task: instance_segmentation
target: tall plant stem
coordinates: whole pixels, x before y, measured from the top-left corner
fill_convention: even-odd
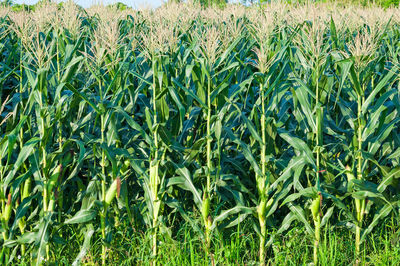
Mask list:
[[[57,73],[57,78],[58,84],[60,81],[60,65],[59,60],[60,62],[59,55],[59,43],[57,38],[56,45],[56,55]],[[58,122],[58,128],[59,130],[58,135],[59,149],[61,152],[62,148],[62,123],[60,119]]]
[[[59,41],[57,38],[56,45],[56,54],[57,74],[57,82],[60,83],[60,67],[59,48]],[[58,188],[58,222],[61,223],[62,205],[62,199],[63,199],[62,195],[63,191],[62,190]],[[59,150],[62,151],[62,122],[60,118],[58,121],[58,138]]]
[[[23,89],[23,61],[22,63],[23,52],[22,43],[20,43],[21,47],[21,52],[19,66],[20,71],[19,82],[19,91],[21,99],[21,103],[20,101],[21,106],[21,110],[22,110],[23,110],[23,103],[22,99]],[[22,150],[23,144],[23,129],[22,126],[19,133],[20,135],[20,147]],[[23,116],[23,112],[21,111],[20,113],[20,121],[21,121]]]
[[[153,134],[154,144],[154,155],[153,153],[154,158],[150,158],[150,180],[152,193],[153,203],[153,227],[152,246],[152,250],[154,258],[156,261],[157,251],[157,236],[158,216],[160,204],[158,197],[158,192],[159,178],[158,173],[159,169],[158,156],[159,149],[157,129],[157,114],[156,99],[157,95],[156,90],[156,59],[153,55],[152,65],[153,69],[153,89],[152,93],[153,113],[153,126],[154,130]]]
[[[357,99],[358,105],[358,114],[357,112],[358,120],[358,128],[357,137],[358,143],[357,166],[357,179],[359,180],[363,180],[362,165],[362,143],[363,145],[362,138],[363,125],[362,118],[362,111],[361,113],[362,107],[363,99],[361,95],[358,95]],[[355,246],[356,257],[358,257],[360,252],[360,237],[363,218],[365,205],[365,200],[357,199],[355,199],[356,210],[357,214],[357,219],[358,223],[356,225],[356,237],[355,242],[356,248]]]
[[[105,229],[106,221],[107,206],[106,201],[106,180],[105,159],[105,151],[106,150],[102,149],[101,159],[102,175],[101,185],[102,195],[103,210],[100,216],[101,220],[101,232],[103,241],[105,241],[106,235]],[[105,132],[104,118],[104,114],[101,114],[100,118],[101,128],[101,143],[104,144],[105,140],[104,132]],[[102,245],[102,264],[105,265],[106,261],[106,247],[104,243]],[[102,90],[102,86],[101,82],[99,82],[99,86],[100,96],[101,100],[103,100],[103,96],[101,92]]]
[[[209,214],[210,208],[209,209],[210,203],[211,177],[211,155],[212,157],[211,150],[212,139],[211,134],[211,125],[210,127],[212,110],[211,97],[211,74],[206,81],[208,81],[207,86],[207,109],[208,107],[207,114],[207,152],[207,184],[204,202],[203,204],[206,204],[203,211],[204,212],[203,217],[205,225],[206,241],[206,253],[208,253],[208,248],[209,250],[210,244],[211,222]]]
[[[23,109],[23,102],[22,100],[23,88],[23,47],[21,41],[20,43],[21,51],[19,67],[20,72],[19,81],[19,91],[21,99],[21,105],[20,107],[22,111]],[[23,128],[21,127],[19,134],[20,136],[20,140],[19,145],[20,143],[20,149],[22,149],[24,144],[23,135]],[[25,251],[26,249],[25,244],[22,244],[21,247],[21,254],[24,255],[25,255]],[[20,120],[21,122],[23,117],[23,113],[21,110],[20,115]],[[20,231],[22,236],[24,233],[24,228],[23,227]]]
[[[19,79],[19,91],[21,99],[20,104],[20,110],[21,108],[20,117],[20,121],[22,121],[23,117],[23,111],[22,111],[24,107],[23,104],[23,98],[22,100],[23,94],[23,46],[21,40],[20,42],[21,52],[20,57],[19,68],[20,72]],[[19,132],[19,134],[20,142],[19,140],[20,149],[22,149],[24,145],[24,138],[23,140],[24,130],[22,126]],[[21,254],[25,256],[25,251],[26,249],[25,244],[21,244]],[[24,227],[20,228],[21,236],[25,233]],[[27,170],[25,163],[23,165],[26,170]],[[24,190],[24,188],[21,189]],[[22,218],[25,219],[25,217]]]
[[[49,197],[51,198],[50,194],[49,196],[48,194],[52,192],[48,191],[48,178],[44,169],[46,169],[47,165],[47,160],[46,156],[47,156],[45,147],[43,145],[42,149],[43,159],[43,175],[45,178],[44,186],[43,191],[43,208],[45,215],[47,215],[49,211],[49,207],[48,200],[49,202]],[[49,246],[47,242],[46,247],[46,260],[49,261]],[[44,119],[42,116],[41,121],[41,123],[43,135],[44,137],[45,127],[44,123]]]
[[[262,177],[265,181],[266,173],[266,124],[265,126],[266,121],[265,102],[265,97],[264,93],[265,93],[263,84],[262,86],[261,84],[261,98],[262,106],[261,123],[262,139],[261,158],[261,165]]]
[[[46,156],[47,156],[45,147],[43,145],[42,149],[43,167],[43,176],[45,179],[43,193],[43,209],[45,213],[48,211],[48,194],[47,185],[48,181],[47,178],[48,178],[46,173],[45,170],[47,166],[47,161]],[[41,127],[42,135],[41,137],[43,138],[45,130],[44,119],[45,118],[41,117]]]
[[[210,192],[211,172],[211,142],[212,142],[210,125],[211,119],[211,81],[209,77],[208,79],[207,92],[207,108],[208,106],[207,115],[207,188],[207,192]]]
[[[318,215],[314,221],[315,231],[314,247],[313,252],[313,257],[314,265],[317,265],[318,263],[318,249],[320,240],[320,236],[321,220],[320,216]]]
[[[317,63],[316,74],[317,72],[316,81],[316,94],[315,101],[316,115],[315,119],[316,123],[316,130],[315,134],[316,144],[316,187],[319,192],[320,188],[320,155],[323,138],[322,139],[323,117],[323,108],[319,102],[320,98],[319,93],[319,69],[318,65],[319,63],[317,58]],[[313,217],[315,229],[315,234],[314,245],[313,249],[314,249],[313,257],[314,265],[318,265],[318,250],[320,239],[320,227],[321,221],[320,214],[320,208],[318,208],[317,215]],[[322,205],[322,202],[318,203]]]
[[[260,239],[260,255],[259,259],[261,265],[265,265],[265,251],[266,229],[266,201],[265,197],[266,193],[265,183],[266,175],[266,130],[265,126],[266,121],[265,104],[265,93],[263,84],[260,83],[261,108],[261,133],[262,137],[261,150],[261,170],[262,176],[257,178],[258,187],[261,200],[258,209],[258,215],[261,234]]]
[[[321,113],[322,111],[319,106],[319,80],[318,75],[317,75],[316,80],[316,97],[315,99],[316,113],[316,161],[317,172],[316,173],[316,183],[317,189],[319,189],[320,181],[320,145],[321,145],[320,141],[322,140],[321,136],[322,132],[320,131],[322,128],[322,117]],[[319,73],[319,69],[317,66],[317,74],[318,74]]]
[[[265,254],[265,250],[266,232],[266,221],[264,217],[259,217],[260,230],[261,234],[260,239],[260,245],[259,249],[260,255],[259,259],[260,261],[260,265],[265,265],[266,256]]]

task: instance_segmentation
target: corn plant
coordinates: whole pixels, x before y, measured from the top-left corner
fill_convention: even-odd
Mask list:
[[[346,71],[343,75],[351,80],[354,90],[349,92],[349,100],[357,107],[352,110],[351,116],[353,120],[347,120],[353,130],[353,134],[349,144],[351,148],[349,154],[351,166],[347,165],[345,170],[350,187],[350,192],[354,198],[355,212],[355,252],[357,257],[360,252],[360,246],[365,237],[372,229],[377,224],[379,219],[383,218],[389,214],[393,207],[381,193],[386,189],[388,180],[391,180],[396,174],[396,168],[393,172],[381,167],[379,161],[386,160],[384,154],[377,156],[380,152],[380,148],[385,146],[391,141],[388,134],[393,124],[397,123],[396,119],[380,117],[381,112],[385,113],[390,117],[395,114],[390,109],[386,111],[385,102],[390,93],[394,93],[389,90],[386,95],[376,101],[376,96],[382,93],[383,88],[391,83],[393,76],[397,71],[396,67],[377,76],[370,67],[374,66],[384,68],[387,63],[384,57],[380,57],[375,50],[376,37],[364,32],[358,34],[349,46],[349,50],[352,57],[341,62]],[[367,229],[363,230],[363,223],[365,223],[365,216],[369,211],[374,202],[380,207]],[[378,171],[382,175],[381,184],[375,184],[368,180],[374,175],[374,171]],[[341,106],[343,112],[350,112],[349,106]],[[373,120],[380,120],[379,127]],[[373,139],[376,143],[371,143]],[[381,158],[377,160],[373,158]]]
[[[253,104],[250,114],[251,120],[244,116],[243,117],[246,126],[251,133],[251,143],[258,142],[260,151],[258,164],[251,160],[250,161],[254,164],[255,178],[259,201],[256,212],[258,219],[260,231],[259,258],[260,264],[264,265],[266,259],[265,250],[267,235],[267,220],[271,215],[276,207],[277,203],[287,189],[277,190],[274,176],[276,168],[273,164],[276,154],[279,149],[276,143],[272,143],[277,139],[276,124],[280,118],[274,110],[277,106],[276,104],[284,94],[285,90],[281,89],[280,79],[284,76],[285,66],[285,49],[279,49],[274,43],[272,39],[272,21],[264,19],[255,28],[255,36],[258,47],[254,48],[256,59],[254,64],[260,72],[254,73],[254,78],[258,83],[259,90],[258,97]],[[254,124],[250,121],[255,119]],[[270,194],[275,193],[275,195]]]
[[[280,135],[287,140],[293,147],[306,155],[312,169],[311,173],[307,173],[307,186],[311,189],[311,182],[310,177],[314,179],[314,186],[316,190],[309,194],[306,189],[300,188],[306,193],[302,196],[311,197],[311,201],[310,208],[314,225],[314,259],[313,257],[314,264],[318,264],[318,248],[320,240],[320,234],[322,211],[321,213],[322,196],[321,191],[322,173],[327,170],[322,168],[323,164],[322,160],[324,156],[322,154],[324,150],[323,143],[324,107],[327,103],[329,91],[329,78],[323,75],[329,66],[328,55],[328,46],[324,39],[324,29],[321,24],[316,20],[304,25],[303,29],[299,31],[296,41],[302,49],[298,50],[295,55],[297,64],[292,66],[294,79],[296,88],[293,92],[293,103],[296,114],[296,118],[300,124],[299,133],[303,130],[304,140],[299,139],[286,133]],[[292,212],[297,213],[299,207],[292,207]],[[308,128],[301,128],[304,124]],[[284,202],[290,202],[287,198]],[[306,220],[303,216],[300,220]]]

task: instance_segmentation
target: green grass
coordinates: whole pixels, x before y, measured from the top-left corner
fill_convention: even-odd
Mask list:
[[[258,237],[253,233],[250,225],[244,224],[238,226],[237,230],[231,230],[223,234],[214,234],[212,239],[212,259],[216,265],[258,265]],[[211,259],[205,256],[203,241],[197,237],[188,224],[182,224],[179,230],[174,238],[160,238],[159,248],[158,265],[210,265]],[[153,261],[151,246],[151,235],[140,232],[134,232],[128,224],[122,223],[115,234],[108,250],[109,254],[108,261],[109,265],[151,265]],[[363,246],[360,261],[361,265],[400,265],[400,238],[399,223],[392,218],[388,220],[371,235]],[[310,238],[304,237],[305,233],[301,226],[294,226],[283,238],[275,239],[267,250],[267,264],[274,265],[306,265],[312,261],[312,243]],[[321,265],[349,265],[354,264],[354,247],[353,235],[345,229],[326,227],[322,232],[319,257]],[[81,242],[73,241],[64,246],[51,246],[55,254],[54,258],[58,265],[70,265],[79,252]],[[101,263],[101,242],[96,240],[82,262],[89,265],[96,265]],[[24,262],[23,258],[15,263],[29,264],[29,260]],[[71,227],[71,240],[74,234]]]

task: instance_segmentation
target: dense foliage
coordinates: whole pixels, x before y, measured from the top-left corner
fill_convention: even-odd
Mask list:
[[[135,232],[147,232],[153,260],[157,262],[159,238],[174,237],[181,224],[187,224],[204,242],[204,252],[213,260],[212,238],[218,233],[237,229],[240,223],[250,223],[258,234],[259,258],[261,265],[266,261],[266,252],[275,239],[283,238],[296,221],[313,240],[313,260],[317,265],[320,252],[321,227],[353,231],[356,263],[363,243],[371,232],[388,217],[399,218],[400,196],[400,106],[399,67],[400,13],[398,9],[363,8],[355,7],[344,9],[329,5],[307,5],[289,9],[280,3],[254,8],[229,5],[223,10],[204,9],[186,4],[170,4],[154,11],[149,10],[116,12],[112,7],[97,6],[82,11],[69,1],[61,7],[49,3],[34,12],[13,12],[8,9],[1,9],[0,41],[1,123],[0,159],[1,263],[15,262],[20,255],[32,263],[53,262],[56,252],[72,242],[78,242],[82,249],[74,255],[78,263],[90,250],[93,242],[101,241],[103,249],[97,262],[108,263],[108,248],[123,224],[129,223]]]

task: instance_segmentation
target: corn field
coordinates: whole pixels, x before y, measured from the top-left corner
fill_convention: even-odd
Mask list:
[[[55,252],[74,242],[78,247],[70,264],[79,265],[95,243],[99,250],[96,264],[110,264],[110,247],[121,226],[128,226],[135,233],[145,234],[152,263],[157,264],[161,239],[174,238],[180,223],[188,224],[200,240],[204,254],[214,264],[213,238],[222,232],[235,231],[243,223],[250,223],[256,235],[258,264],[267,264],[272,244],[294,226],[303,228],[311,250],[309,261],[319,265],[321,236],[324,228],[349,231],[355,248],[353,261],[356,265],[368,237],[391,217],[400,218],[400,9],[350,6],[346,8],[332,4],[288,5],[276,3],[250,7],[229,4],[225,9],[202,8],[193,4],[167,4],[155,10],[116,10],[111,7],[97,6],[82,10],[71,1],[60,7],[50,2],[33,12],[14,12],[6,8],[0,10],[0,70],[1,98],[0,183],[1,245],[0,264],[16,263],[22,257],[31,264],[40,265],[55,262]],[[137,257],[131,264],[142,264]]]

